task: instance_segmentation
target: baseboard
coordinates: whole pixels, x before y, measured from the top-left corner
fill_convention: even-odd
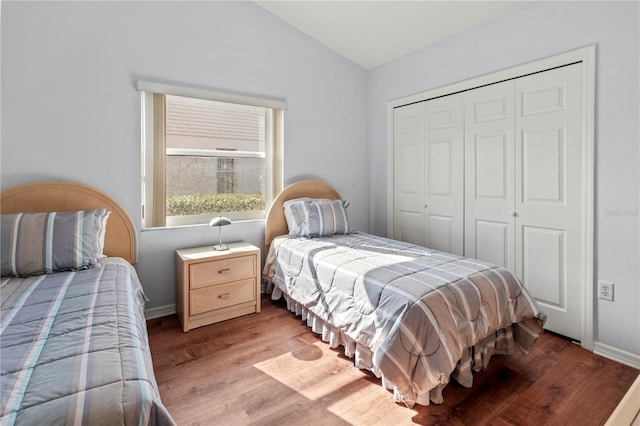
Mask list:
[[[593,353],[615,361],[620,363],[640,370],[640,355],[633,354],[611,346],[598,342],[594,342]]]
[[[171,305],[166,305],[148,309],[145,310],[145,318],[146,320],[172,315],[176,313],[176,304],[169,304]]]

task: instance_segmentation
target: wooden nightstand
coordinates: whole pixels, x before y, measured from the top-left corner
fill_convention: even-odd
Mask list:
[[[176,251],[176,311],[184,332],[191,329],[251,313],[260,312],[260,250],[252,245],[244,242],[228,243],[229,249],[224,251],[215,251],[212,246],[182,249]]]

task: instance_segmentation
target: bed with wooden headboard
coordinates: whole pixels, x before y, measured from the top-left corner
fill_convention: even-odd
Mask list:
[[[20,185],[0,192],[0,208],[2,215],[2,261],[0,347],[2,354],[1,424],[144,424],[175,424],[161,401],[154,375],[144,316],[144,297],[138,277],[132,264],[136,262],[136,231],[131,217],[117,201],[97,189],[77,183],[47,181]]]
[[[284,298],[289,309],[302,317],[312,329],[333,347],[344,346],[345,355],[353,358],[357,367],[370,370],[380,377],[384,386],[393,390],[396,399],[410,405],[442,402],[442,391],[452,377],[463,386],[472,386],[472,372],[486,368],[492,354],[510,354],[517,348],[526,353],[541,332],[545,316],[513,274],[502,268],[483,262],[361,232],[353,232],[348,224],[347,203],[334,188],[322,181],[304,180],[286,187],[270,207],[265,227],[266,258],[263,277],[273,299]]]
[[[134,264],[136,260],[136,234],[133,222],[127,211],[115,200],[103,192],[89,186],[76,183],[60,181],[43,181],[16,186],[1,192],[0,203],[0,214],[7,214],[25,212],[50,212],[87,210],[97,208],[105,208],[111,211],[107,224],[104,252],[107,256],[120,257]]]
[[[288,227],[285,216],[283,206],[286,201],[303,197],[307,197],[317,199],[325,199],[338,200],[342,197],[333,187],[322,181],[309,179],[295,182],[294,184],[288,186],[277,196],[268,212],[265,227],[265,241],[266,251],[268,251],[272,241],[277,236],[288,234]]]

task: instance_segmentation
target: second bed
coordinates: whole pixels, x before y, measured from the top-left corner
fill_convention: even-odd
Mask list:
[[[275,201],[267,217],[266,240],[268,251],[263,275],[273,299],[284,297],[290,310],[299,315],[333,347],[344,346],[346,356],[354,357],[356,366],[370,370],[382,379],[383,385],[394,390],[395,397],[409,406],[443,402],[442,392],[451,377],[464,386],[472,386],[472,372],[485,368],[493,354],[509,354],[517,350],[526,353],[540,335],[545,318],[518,279],[508,270],[484,262],[360,232],[354,232],[349,228],[342,202],[338,193],[325,183],[317,181],[301,181],[285,189]],[[292,225],[292,207],[303,229]],[[288,218],[283,206],[288,204]]]

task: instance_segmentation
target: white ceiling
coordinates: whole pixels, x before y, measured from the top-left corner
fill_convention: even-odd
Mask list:
[[[343,1],[333,0],[317,1],[313,0],[301,1],[255,1],[256,4],[343,56],[366,69],[370,69],[407,54],[446,37],[494,17],[523,4],[527,0],[463,1],[454,0],[374,1]]]

